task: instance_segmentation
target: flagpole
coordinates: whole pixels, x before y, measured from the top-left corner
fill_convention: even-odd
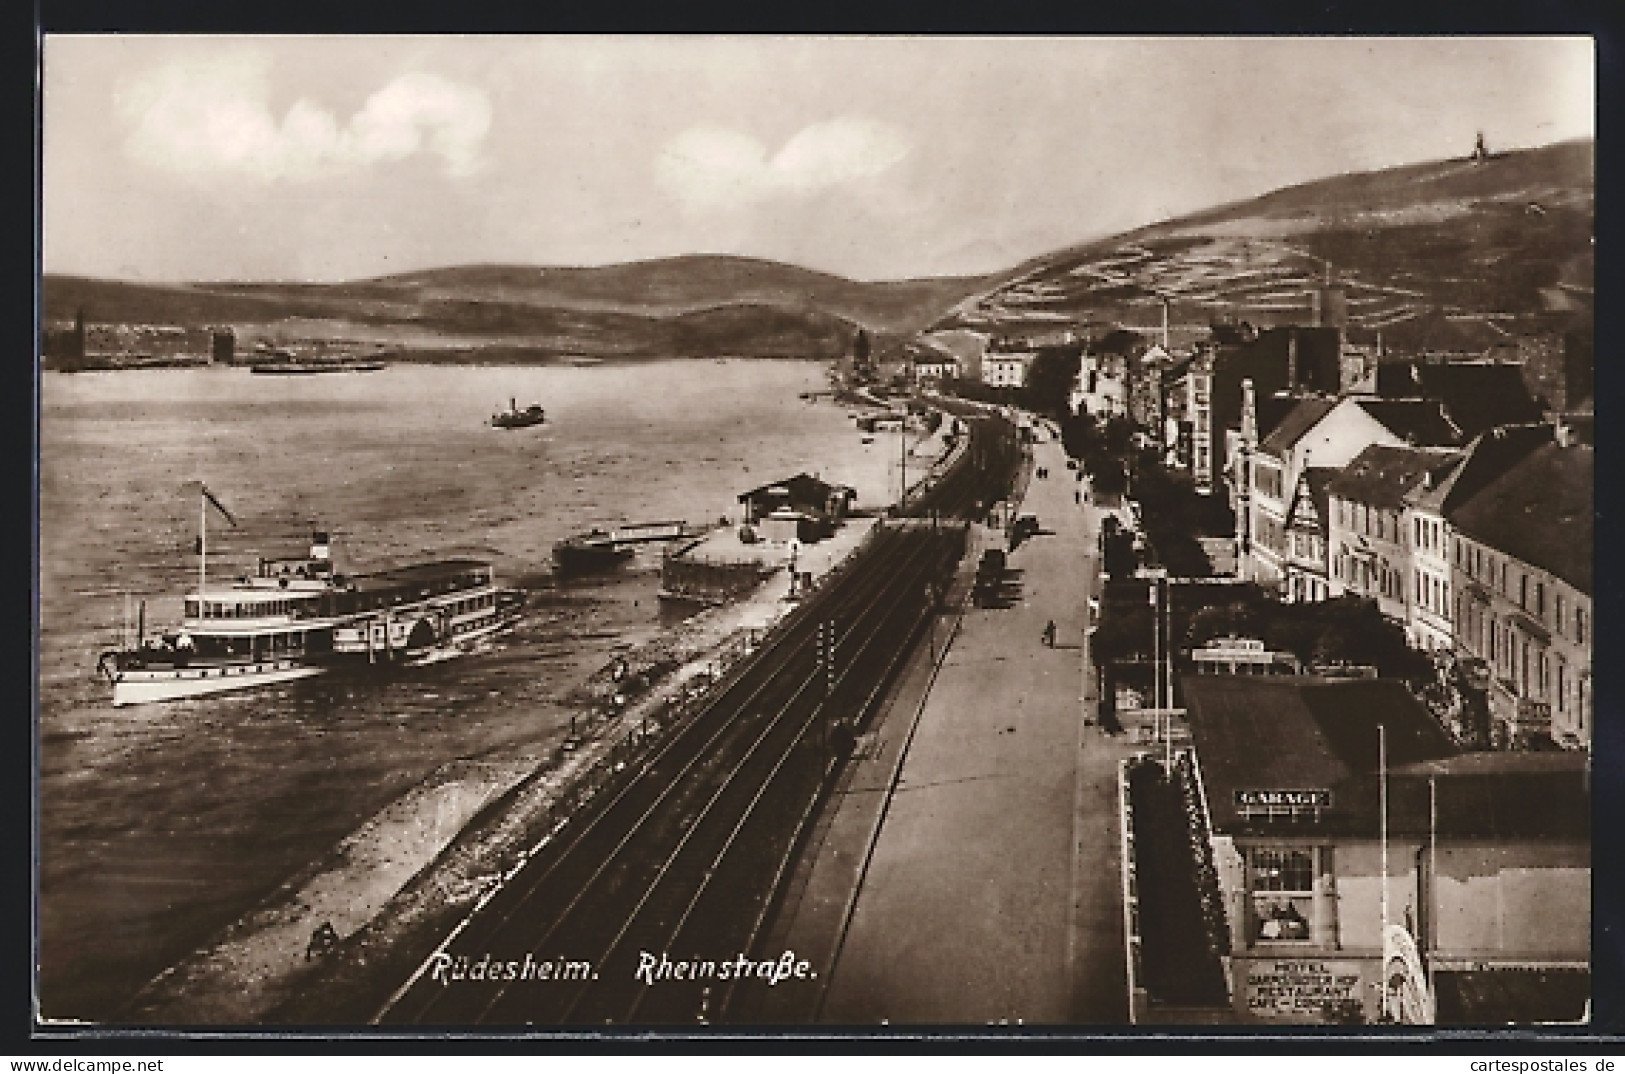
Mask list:
[[[206,538],[207,494],[206,487],[200,481],[200,527],[199,550],[200,559],[199,564],[199,598],[200,602],[204,600],[204,590],[206,582],[206,560],[207,542]]]
[[[1435,970],[1438,926],[1437,911],[1439,903],[1437,895],[1437,818],[1436,777],[1429,775],[1430,804],[1430,851],[1428,897],[1427,975],[1430,1001],[1434,1006],[1436,1020],[1436,1009],[1437,999]]]
[[[1390,918],[1389,895],[1388,830],[1388,784],[1386,762],[1386,743],[1385,726],[1379,723],[1379,825],[1381,888],[1380,903],[1381,931],[1385,960],[1387,944],[1387,932]],[[1388,989],[1385,979],[1381,986],[1380,1016],[1385,1022],[1388,1017]],[[1385,964],[1383,974],[1387,972]]]

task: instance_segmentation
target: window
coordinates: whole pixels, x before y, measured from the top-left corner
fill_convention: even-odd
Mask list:
[[[1519,572],[1518,601],[1520,609],[1528,611],[1529,593],[1529,579],[1527,574],[1523,572]]]
[[[1575,640],[1583,645],[1587,642],[1587,617],[1584,608],[1576,606],[1575,615]]]
[[[1536,581],[1534,588],[1534,608],[1536,616],[1541,622],[1545,623],[1545,614],[1546,608],[1544,583],[1540,581]]]
[[[1555,695],[1555,704],[1557,711],[1561,713],[1566,710],[1567,685],[1566,662],[1560,654],[1556,661]]]
[[[1554,597],[1554,613],[1555,627],[1559,636],[1563,636],[1566,628],[1565,617],[1565,599],[1561,592],[1555,592]]]
[[[1254,925],[1251,931],[1254,942],[1308,941],[1312,939],[1314,864],[1314,852],[1310,849],[1293,849],[1285,850],[1252,848],[1249,858],[1249,877]]]

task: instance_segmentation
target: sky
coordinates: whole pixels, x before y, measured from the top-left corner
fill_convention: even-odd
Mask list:
[[[1467,154],[1479,130],[1493,151],[1594,136],[1595,64],[1589,38],[1288,39],[369,36],[364,37],[48,35],[43,45],[41,257],[45,271],[142,281],[269,280],[335,281],[458,264],[596,265],[690,253],[757,255],[865,280],[989,273],[1051,250],[1313,178]]]

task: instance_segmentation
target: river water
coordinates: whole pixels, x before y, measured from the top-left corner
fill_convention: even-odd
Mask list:
[[[798,393],[824,387],[824,366],[810,362],[697,360],[553,367],[394,366],[377,372],[272,378],[229,367],[44,375],[41,398],[39,715],[40,1009],[45,1018],[107,1020],[146,981],[208,939],[445,761],[498,751],[541,752],[568,721],[560,699],[618,647],[643,641],[662,628],[652,558],[614,578],[552,585],[551,542],[595,523],[673,519],[698,523],[738,514],[737,493],[804,469],[858,488],[860,508],[885,502],[895,482],[887,436],[866,445],[840,408],[799,401]],[[338,570],[358,572],[464,553],[490,558],[501,580],[534,590],[525,622],[486,652],[381,678],[325,677],[232,695],[115,709],[93,671],[97,653],[115,645],[136,602],[146,600],[149,630],[178,621],[181,594],[197,580],[198,479],[237,517],[236,528],[215,513],[208,521],[211,578],[251,571],[257,556],[302,555],[312,527],[331,531]],[[494,431],[486,420],[511,397],[547,406],[546,426]]]

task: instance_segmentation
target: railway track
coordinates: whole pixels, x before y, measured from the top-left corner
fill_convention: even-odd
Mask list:
[[[378,1011],[373,1021],[387,1025],[631,1025],[726,1021],[736,985],[767,967],[779,973],[816,972],[755,948],[783,877],[843,751],[876,705],[930,614],[945,577],[964,550],[965,528],[933,522],[887,523],[867,548],[766,636],[760,650],[721,682],[711,702],[569,821]],[[974,429],[975,449],[963,465],[912,505],[912,513],[940,515],[980,511],[1020,456],[1005,422]]]
[[[867,553],[782,624],[753,661],[722,688],[712,704],[672,737],[636,771],[576,818],[514,877],[376,1020],[391,1024],[529,1024],[622,1022],[638,1015],[636,1002],[622,1010],[624,995],[645,988],[634,977],[641,951],[665,952],[685,925],[731,914],[727,904],[755,917],[771,892],[771,870],[752,885],[726,879],[752,873],[736,863],[764,852],[758,833],[766,818],[804,811],[830,765],[830,730],[867,696],[888,666],[878,653],[902,640],[892,635],[910,611],[918,618],[927,604],[926,582],[938,576],[963,531],[915,525],[885,528]],[[826,623],[834,636],[832,665],[822,661],[819,635]]]

